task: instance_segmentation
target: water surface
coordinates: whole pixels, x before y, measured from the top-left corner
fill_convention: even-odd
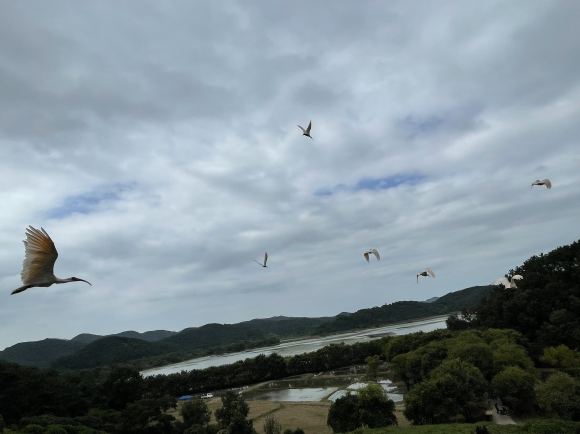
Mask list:
[[[445,321],[449,315],[443,315],[429,319],[407,322],[394,325],[389,325],[362,331],[346,333],[319,338],[312,338],[281,343],[274,346],[265,347],[241,352],[197,358],[178,363],[145,370],[141,372],[143,376],[164,375],[197,369],[202,369],[213,366],[220,366],[233,363],[248,358],[253,358],[261,354],[268,355],[276,353],[284,357],[315,351],[333,343],[340,343],[353,344],[357,342],[363,342],[378,338],[382,335],[389,333],[395,335],[404,335],[420,331],[427,332],[446,327]]]

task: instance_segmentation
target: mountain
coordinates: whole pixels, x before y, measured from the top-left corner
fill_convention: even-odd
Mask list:
[[[313,331],[315,335],[345,331],[360,328],[374,327],[414,319],[459,311],[463,308],[469,308],[475,305],[485,296],[491,292],[492,286],[476,286],[447,294],[430,303],[414,301],[401,301],[367,309],[362,309],[348,315],[337,316],[334,320],[321,324]]]
[[[424,303],[431,303],[439,299],[441,297],[432,297],[424,301]]]
[[[264,319],[255,319],[239,323],[237,325],[245,325],[262,331],[266,333],[272,333],[281,336],[296,336],[308,334],[315,328],[321,324],[334,320],[334,317],[318,317],[314,318],[302,317],[286,317],[281,316]]]
[[[170,336],[177,334],[177,332],[164,330],[156,330],[154,331],[149,331],[142,333],[134,331],[125,331],[120,333],[108,335],[105,336],[101,335],[90,334],[86,333],[80,334],[71,339],[71,341],[81,342],[85,344],[88,344],[105,337],[110,337],[114,336],[121,337],[126,337],[143,340],[150,342],[155,342]]]
[[[156,356],[177,350],[173,345],[156,342],[149,342],[139,339],[115,336],[107,336],[86,345],[73,354],[58,358],[50,366],[55,369],[73,369],[90,368],[121,363],[140,358]]]
[[[169,344],[180,350],[187,351],[196,350],[230,344],[239,341],[246,341],[263,339],[266,335],[266,332],[242,323],[234,324],[220,324],[214,323],[195,328],[187,328],[176,334],[159,341],[159,343]]]
[[[80,342],[58,339],[49,339],[51,338],[40,341],[26,342],[16,344],[0,352],[0,360],[22,364],[22,365],[35,366],[43,368],[47,368],[53,360],[63,356],[67,356],[74,353],[82,348],[85,344]]]

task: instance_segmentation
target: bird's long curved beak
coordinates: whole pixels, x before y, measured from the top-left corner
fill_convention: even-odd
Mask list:
[[[77,279],[78,281],[82,281],[89,284],[91,286],[93,285],[89,282],[83,279]]]

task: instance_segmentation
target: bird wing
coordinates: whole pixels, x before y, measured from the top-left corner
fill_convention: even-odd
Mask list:
[[[265,251],[264,264],[262,265],[266,266],[267,261],[268,257],[267,251],[266,253]]]
[[[310,121],[308,126],[306,130],[306,133],[309,134],[311,129],[312,123],[311,125],[311,121]]]
[[[551,189],[552,186],[550,180],[548,179],[544,179],[542,182],[545,184],[548,189]]]
[[[369,259],[369,255],[367,251],[366,253],[365,251],[364,256],[368,263],[369,261],[370,263]]]
[[[418,278],[421,273],[417,273],[417,285],[418,283]]]
[[[510,283],[507,278],[503,277],[498,279],[497,279],[491,284],[493,285],[497,283],[499,283],[503,284],[506,288],[510,287]]]
[[[375,249],[374,249],[369,250],[376,256],[377,260],[380,260],[380,256],[378,251]]]
[[[434,278],[435,278],[435,274],[431,269],[427,268],[426,271]]]
[[[58,253],[52,240],[43,228],[41,228],[42,232],[30,226],[26,231],[27,240],[24,241],[25,247],[25,257],[21,274],[22,282],[26,285],[32,283],[45,275],[54,275],[54,264],[58,257]]]
[[[515,280],[513,279],[518,280],[523,279],[523,276],[519,275],[516,275],[512,277],[512,280]]]
[[[532,189],[534,185],[539,185],[537,184],[541,181],[537,180],[533,182],[531,186],[531,190]]]
[[[306,132],[306,130],[302,127],[299,125],[298,126],[305,134]]]
[[[258,262],[259,261],[253,260],[261,266],[262,266],[264,265]]]

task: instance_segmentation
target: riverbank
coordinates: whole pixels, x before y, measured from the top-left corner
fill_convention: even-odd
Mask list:
[[[312,337],[300,339],[289,340],[273,346],[234,353],[202,357],[160,367],[153,368],[141,371],[142,376],[160,375],[166,375],[183,371],[190,371],[194,369],[202,369],[213,366],[220,366],[255,357],[261,354],[268,355],[275,353],[285,357],[312,352],[333,343],[339,343],[352,344],[377,339],[385,335],[402,335],[420,331],[427,332],[440,328],[446,328],[445,321],[449,315],[443,315],[411,320],[383,326],[334,334],[322,337]]]

